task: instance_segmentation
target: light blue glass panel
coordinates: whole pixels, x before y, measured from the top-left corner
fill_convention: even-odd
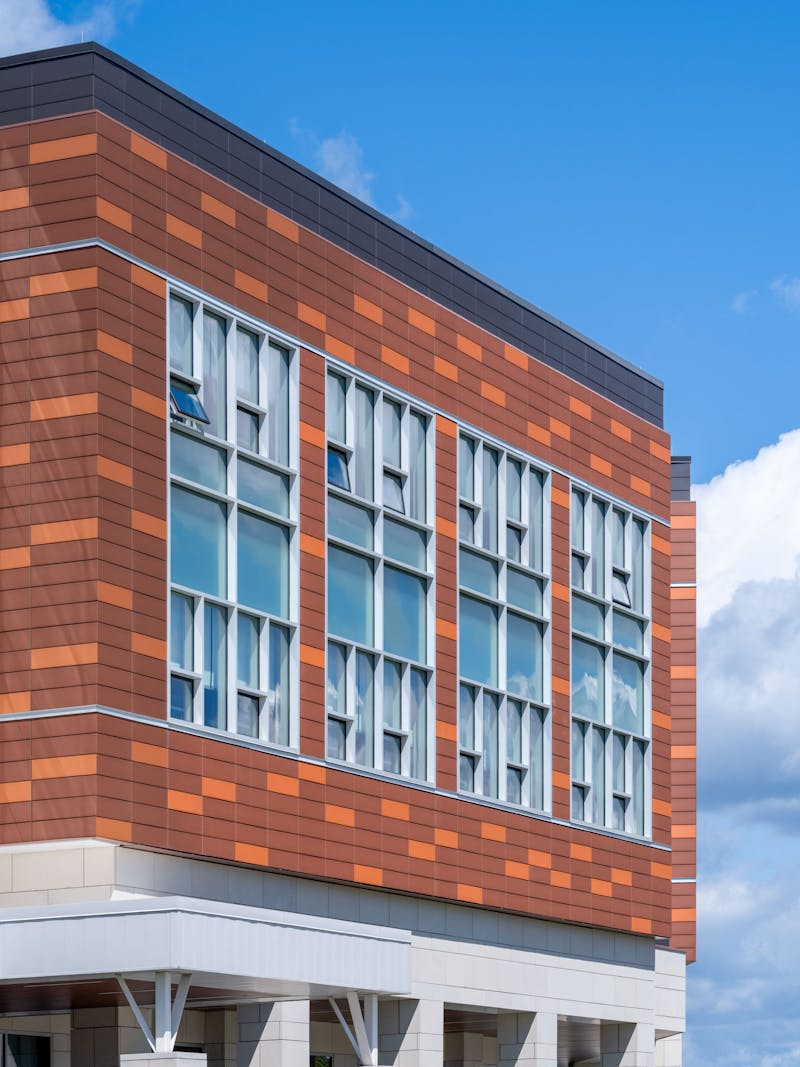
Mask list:
[[[239,407],[237,411],[237,434],[236,438],[238,447],[256,453],[258,452],[258,438],[259,416],[255,413]]]
[[[203,318],[203,383],[201,397],[210,422],[209,430],[217,436],[224,438],[226,434],[226,326],[225,320],[216,315],[205,312]]]
[[[327,586],[328,628],[330,633],[361,644],[372,645],[374,612],[373,601],[373,575],[370,561],[356,554],[330,545],[328,551],[328,579]]]
[[[226,492],[226,458],[224,450],[207,443],[196,437],[174,430],[170,434],[170,467],[173,474],[222,493]]]
[[[508,559],[514,562],[521,562],[521,557],[523,537],[522,531],[515,527],[508,524],[506,534],[506,555]]]
[[[288,549],[289,537],[287,528],[239,510],[237,547],[238,557],[238,599],[240,603],[264,612],[284,618],[288,616]]]
[[[237,627],[237,657],[238,679],[240,684],[253,689],[259,689],[259,624],[256,618],[239,611]]]
[[[332,642],[328,644],[326,693],[326,713],[344,717],[346,713],[346,655],[345,650],[341,645]]]
[[[173,294],[170,298],[170,335],[169,339],[170,359],[170,366],[189,376],[193,375],[192,336],[192,315],[193,309],[191,303]]]
[[[585,494],[577,490],[573,490],[571,500],[571,542],[573,547],[583,550],[585,546],[584,525],[585,501]]]
[[[332,759],[346,760],[346,741],[347,725],[344,721],[328,718],[327,723],[326,737],[327,743],[327,751],[328,757]]]
[[[483,447],[483,494],[482,507],[483,529],[483,547],[491,552],[496,553],[498,549],[498,477],[499,455],[494,449]]]
[[[579,821],[585,821],[585,789],[581,787],[573,785],[572,790],[572,818]]]
[[[475,749],[475,691],[470,687],[461,685],[459,692],[459,743],[461,747],[471,750]]]
[[[373,520],[372,513],[366,509],[331,495],[328,498],[328,531],[330,536],[342,539],[358,546],[369,550],[373,550]]]
[[[385,564],[383,585],[384,613],[384,648],[387,652],[420,662],[426,662],[426,589],[424,580]]]
[[[237,466],[238,496],[241,500],[280,515],[288,515],[289,491],[288,477],[255,463],[239,458]]]
[[[538,571],[542,571],[544,567],[543,553],[544,531],[544,475],[531,468],[529,478],[530,506],[530,521],[528,542],[530,553],[530,566]]]
[[[394,559],[421,570],[426,570],[426,533],[386,517],[384,521],[384,556]]]
[[[544,765],[545,743],[545,714],[541,709],[531,708],[530,717],[530,732],[531,754],[530,772],[532,789],[531,796],[531,802],[533,807],[541,811],[544,807],[544,781],[545,769]]]
[[[615,610],[613,617],[613,638],[614,644],[641,654],[643,650],[643,625],[636,620]]]
[[[458,531],[460,540],[473,544],[475,541],[475,514],[474,509],[465,505],[459,505]]]
[[[506,598],[508,603],[536,614],[542,614],[543,604],[542,584],[540,580],[509,567],[506,572],[507,593]]]
[[[203,673],[204,725],[219,729],[225,729],[227,722],[226,706],[227,702],[227,653],[226,613],[224,609],[206,602],[204,614],[204,650]]]
[[[327,451],[327,479],[328,483],[350,492],[350,481],[347,460],[345,454],[338,449],[329,447]]]
[[[571,734],[571,756],[572,764],[571,773],[574,780],[581,782],[586,780],[585,767],[585,749],[584,745],[586,726],[580,722],[573,722]]]
[[[288,351],[271,343],[268,348],[267,371],[267,393],[266,404],[268,411],[266,423],[267,439],[267,453],[270,459],[285,466],[289,461],[289,371],[290,355]]]
[[[326,408],[327,430],[328,437],[342,443],[346,443],[346,381],[338,375],[329,372],[327,377],[326,388]]]
[[[227,542],[226,537],[226,505],[172,485],[170,495],[171,501],[170,536],[171,582],[215,596],[224,597],[226,593]]]
[[[399,730],[401,726],[401,668],[399,664],[387,659],[384,663],[383,688],[383,726]]]
[[[506,465],[506,493],[507,517],[518,522],[521,521],[522,473],[522,465],[514,459],[508,459]]]
[[[621,832],[625,832],[626,810],[627,802],[625,798],[614,796],[612,798],[612,825],[614,829]]]
[[[410,773],[412,778],[425,779],[427,775],[427,679],[425,673],[412,668],[410,672],[410,682],[409,693],[410,697],[409,720],[410,737],[408,743],[410,747]]]
[[[523,773],[519,768],[507,766],[506,771],[506,802],[513,804],[521,804],[522,800],[522,783]]]
[[[616,792],[623,793],[627,792],[626,787],[625,762],[626,738],[618,733],[614,733],[612,742],[613,790]]]
[[[606,732],[595,727],[592,730],[592,806],[591,821],[597,825],[605,825],[605,746]]]
[[[602,598],[605,594],[605,525],[606,505],[594,499],[591,507],[592,527],[591,580],[591,590],[594,595]]]
[[[241,735],[249,737],[259,737],[259,702],[258,698],[242,693],[237,693],[237,732]]]
[[[468,500],[473,501],[475,497],[474,468],[475,442],[471,438],[459,437],[458,456],[458,470],[459,496]]]
[[[497,565],[492,561],[467,550],[461,549],[459,553],[459,580],[461,585],[493,598],[497,598]]]
[[[459,758],[459,790],[466,792],[475,792],[475,758],[469,755],[461,754]]]
[[[638,519],[633,521],[632,532],[632,557],[631,561],[632,579],[632,607],[640,613],[644,613],[644,550],[645,524]]]
[[[171,717],[185,721],[193,721],[192,699],[193,683],[188,679],[177,677],[173,675],[170,680],[170,713]]]
[[[641,836],[645,835],[645,765],[646,743],[634,740],[633,745],[633,771],[632,794],[634,832]]]
[[[524,705],[516,701],[507,701],[506,728],[506,754],[509,761],[516,763],[522,763],[522,740]]]
[[[602,640],[604,636],[604,609],[599,605],[576,595],[572,599],[572,623],[573,629]]]
[[[369,390],[356,385],[355,395],[356,434],[355,439],[355,493],[363,498],[373,501],[374,485],[374,394]]]
[[[236,332],[236,372],[237,396],[257,405],[259,401],[258,384],[258,361],[259,341],[257,336],[249,331],[239,328]]]
[[[405,514],[402,482],[399,476],[389,472],[384,472],[383,477],[383,502],[384,506],[400,514]]]
[[[483,739],[482,743],[483,795],[497,798],[499,794],[499,734],[498,727],[499,715],[498,698],[491,694],[484,693],[483,700]]]
[[[383,770],[389,773],[396,774],[401,774],[403,738],[396,734],[385,732],[383,736]]]
[[[612,658],[612,677],[613,721],[615,726],[633,733],[643,733],[644,723],[644,671],[641,663],[615,652]]]
[[[426,512],[426,435],[427,421],[424,416],[412,411],[409,415],[408,422],[409,450],[409,472],[408,483],[409,507],[411,516],[418,521],[425,522],[427,517]]]
[[[170,613],[170,665],[191,672],[194,668],[193,643],[193,604],[191,599],[180,594],[172,592],[171,596]]]
[[[480,683],[496,686],[498,671],[497,634],[497,613],[495,608],[461,594],[459,606],[459,669],[461,676]]]
[[[397,468],[401,468],[401,409],[399,404],[385,397],[383,404],[383,462]]]
[[[511,693],[528,699],[540,701],[542,697],[542,632],[540,624],[508,611],[507,616],[507,690]]]
[[[613,508],[611,525],[612,547],[612,558],[613,566],[617,567],[624,568],[626,564],[625,557],[625,516],[619,511]]]
[[[272,624],[269,633],[269,689],[267,702],[268,722],[267,728],[268,738],[272,743],[287,746],[289,741],[289,632],[285,628]]]
[[[361,765],[370,767],[374,766],[374,666],[373,657],[361,652],[356,652],[356,685],[355,734],[355,762]]]
[[[603,655],[600,648],[574,637],[572,643],[572,714],[597,721],[604,721],[604,668]]]

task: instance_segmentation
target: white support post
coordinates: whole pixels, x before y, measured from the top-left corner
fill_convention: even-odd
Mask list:
[[[370,1064],[377,1065],[379,1053],[378,1022],[378,999],[377,994],[366,994],[364,1000],[364,1018],[368,1044],[371,1055]]]
[[[171,984],[171,973],[166,971],[157,971],[155,977],[155,1013],[154,1028],[155,1052],[172,1052],[174,1047],[174,1038],[172,1028]]]
[[[185,1006],[192,977],[191,973],[182,973],[179,978],[174,1003],[171,996],[172,982],[172,973],[167,971],[158,971],[155,975],[154,1004],[154,1026],[152,1032],[123,975],[117,975],[117,980],[126,1000],[134,1015],[150,1048],[153,1053],[173,1053],[182,1016]]]
[[[117,980],[129,1006],[136,1019],[149,1046],[152,1052],[156,1052],[156,1047],[155,1040],[148,1024],[138,1004],[132,994],[125,979],[122,975],[117,975]]]

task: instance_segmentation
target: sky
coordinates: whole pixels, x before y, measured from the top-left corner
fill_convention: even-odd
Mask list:
[[[800,892],[800,688],[800,271],[799,6],[790,2],[667,3],[409,0],[403,4],[368,2],[233,2],[220,9],[205,0],[111,0],[98,4],[49,0],[0,0],[0,55],[93,38],[352,192],[452,254],[664,381],[667,425],[676,454],[691,454],[698,512],[699,638],[699,961],[689,971],[685,1067],[800,1067]]]

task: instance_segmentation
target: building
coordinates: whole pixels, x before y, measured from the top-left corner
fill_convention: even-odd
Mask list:
[[[108,51],[89,43],[0,60],[0,282],[2,539],[0,543],[0,1019],[4,1065],[79,1067],[205,1062],[214,1067],[576,1065],[678,1067],[684,1018],[685,962],[694,958],[694,516],[686,457],[671,457],[658,382]]]

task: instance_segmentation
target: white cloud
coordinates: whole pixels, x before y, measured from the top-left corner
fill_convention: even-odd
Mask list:
[[[734,312],[738,314],[744,314],[750,310],[751,301],[757,294],[757,290],[752,289],[740,292],[734,297],[731,303],[731,307]]]
[[[770,285],[771,290],[785,305],[791,312],[800,312],[800,277],[781,276],[773,281]]]
[[[113,34],[122,7],[129,8],[131,4],[101,3],[94,6],[86,17],[69,21],[59,19],[52,11],[46,0],[0,0],[2,15],[0,19],[0,55],[10,55],[93,39],[109,39]]]
[[[800,429],[783,435],[776,444],[763,448],[754,459],[733,464],[707,484],[694,486],[693,493],[698,509],[698,623],[703,626],[714,613],[730,602],[737,589],[746,582],[795,577],[800,550]]]

